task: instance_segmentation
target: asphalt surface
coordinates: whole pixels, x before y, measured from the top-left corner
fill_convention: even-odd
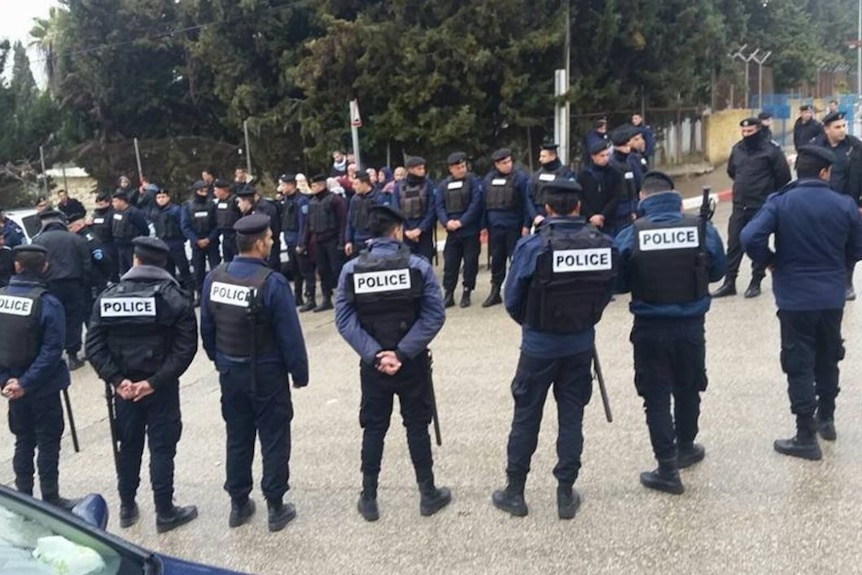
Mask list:
[[[177,457],[176,502],[199,505],[200,518],[169,534],[157,535],[145,464],[140,495],[142,520],[130,530],[120,530],[103,386],[89,366],[73,373],[72,396],[83,452],[74,454],[67,432],[61,461],[61,488],[66,497],[97,491],[105,495],[113,511],[108,530],[159,552],[251,573],[636,573],[858,573],[862,534],[862,437],[859,380],[862,375],[862,359],[852,337],[862,328],[861,302],[847,305],[843,330],[848,343],[837,413],[838,442],[823,444],[824,460],[811,463],[778,455],[772,448],[773,439],[792,435],[794,429],[778,359],[779,333],[769,277],[764,283],[764,295],[752,301],[737,297],[714,302],[707,321],[708,390],[704,395],[700,440],[708,449],[705,461],[682,473],[687,492],[679,497],[648,491],[639,485],[638,472],[654,467],[640,400],[634,390],[627,295],[610,304],[598,329],[598,345],[613,407],[614,424],[606,424],[597,389],[585,416],[583,468],[576,485],[584,501],[573,522],[556,518],[554,477],[556,409],[550,398],[527,488],[530,516],[515,520],[490,506],[490,493],[504,484],[505,446],[512,410],[509,388],[518,357],[519,330],[500,306],[484,310],[479,305],[488,292],[489,274],[483,269],[471,309],[450,309],[444,329],[433,344],[435,381],[445,445],[435,449],[437,483],[453,488],[454,502],[431,519],[419,516],[417,491],[398,414],[394,415],[387,444],[379,496],[381,519],[375,524],[364,523],[355,508],[360,487],[359,456],[360,445],[358,359],[336,332],[332,312],[301,315],[311,363],[311,385],[293,393],[295,410],[290,500],[297,504],[298,518],[279,534],[267,533],[265,505],[257,489],[258,513],[247,527],[228,529],[229,500],[224,489],[224,433],[216,374],[202,350],[182,381],[184,430]],[[0,480],[11,484],[12,436],[0,445]],[[720,204],[715,221],[724,234],[730,205]],[[751,272],[745,259],[739,288],[744,289]]]

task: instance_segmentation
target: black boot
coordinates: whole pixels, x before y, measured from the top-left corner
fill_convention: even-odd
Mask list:
[[[444,307],[447,308],[453,307],[455,304],[453,291],[446,291],[444,297]]]
[[[723,285],[710,295],[714,298],[718,298],[737,295],[735,284],[735,280],[726,280]]]
[[[158,533],[164,533],[172,530],[190,522],[198,516],[197,506],[192,505],[182,507],[173,506],[169,509],[157,512],[156,521],[156,528]]]
[[[360,513],[365,520],[371,522],[379,520],[379,512],[377,504],[377,497],[378,477],[375,475],[363,475],[363,488],[357,506]]]
[[[420,500],[420,514],[423,516],[431,516],[449,504],[452,498],[450,490],[446,487],[436,488],[433,478],[419,482]]]
[[[573,490],[572,486],[560,484],[557,489],[557,498],[558,514],[559,518],[568,520],[573,519],[580,505],[581,501],[579,493]]]
[[[124,529],[133,526],[139,520],[139,510],[137,505],[133,500],[132,502],[121,504],[120,511],[120,527]]]
[[[797,415],[797,432],[796,436],[788,439],[779,439],[774,442],[774,449],[778,452],[785,455],[811,460],[819,460],[823,457],[816,435],[817,425],[813,415]]]
[[[508,481],[505,489],[494,491],[492,495],[492,503],[495,507],[512,515],[518,517],[524,517],[528,515],[528,507],[524,498],[524,481],[514,479],[510,477]]]
[[[303,296],[301,292],[297,292],[295,295],[295,305],[300,308],[304,305],[304,301]]]
[[[470,296],[471,290],[469,289],[464,289],[462,295],[459,305],[459,307],[464,308],[468,308],[471,304],[471,300]]]
[[[695,443],[689,443],[685,444],[679,444],[678,448],[677,463],[677,469],[684,469],[702,461],[705,457],[705,449],[702,445]]]
[[[845,301],[853,301],[856,299],[856,295],[853,283],[852,273],[849,273],[847,278],[845,296]]]
[[[500,293],[500,286],[496,284],[492,284],[490,293],[486,299],[482,304],[482,308],[487,308],[492,306],[497,305],[502,303],[502,299]]]
[[[294,505],[290,503],[284,504],[281,500],[275,501],[267,500],[268,512],[268,528],[270,532],[276,532],[280,531],[292,520],[296,517],[296,511]]]
[[[684,487],[680,478],[677,466],[676,458],[666,460],[659,460],[659,466],[655,470],[641,473],[640,478],[641,484],[648,488],[672,494],[678,495],[684,493]]]
[[[817,431],[821,438],[828,441],[835,441],[837,437],[834,421],[834,413],[835,405],[834,400],[829,401],[821,400],[816,415]]]
[[[78,357],[77,353],[67,353],[68,367],[70,371],[74,371],[81,368],[85,365],[84,361]]]
[[[32,497],[34,489],[34,482],[32,476],[28,479],[23,479],[16,477],[15,482],[16,490],[22,493]]]
[[[61,497],[58,495],[54,495],[50,496],[43,496],[43,500],[44,502],[69,512],[79,503],[80,499],[68,499]]]
[[[229,527],[234,528],[238,527],[246,523],[252,516],[255,512],[255,505],[254,501],[246,497],[244,501],[240,499],[232,499],[231,504],[231,510],[229,518]]]
[[[758,297],[761,293],[761,289],[760,285],[761,281],[760,279],[752,279],[749,285],[744,294],[744,297],[747,299]]]
[[[303,305],[299,308],[299,312],[303,313],[314,310],[317,306],[315,297],[310,295]]]
[[[333,309],[334,308],[331,297],[331,294],[324,294],[321,304],[313,309],[313,313],[317,313]]]

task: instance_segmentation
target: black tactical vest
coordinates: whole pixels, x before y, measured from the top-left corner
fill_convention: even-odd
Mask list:
[[[542,169],[534,177],[532,183],[532,196],[535,205],[543,206],[547,203],[544,190],[546,186],[553,182],[564,174],[566,167],[561,165],[561,166],[552,171],[547,171]]]
[[[471,179],[468,175],[464,180],[456,180],[449,178],[445,181],[444,195],[446,214],[458,214],[464,212],[467,208],[470,201]]]
[[[210,218],[210,205],[209,201],[199,202],[193,199],[186,203],[191,227],[196,235],[200,236],[204,236],[208,235],[212,228]]]
[[[234,224],[240,219],[241,214],[236,204],[236,197],[232,195],[227,200],[216,200],[216,223],[219,230],[232,230]]]
[[[669,222],[653,222],[645,218],[634,221],[634,246],[631,257],[630,276],[633,299],[656,304],[682,304],[696,301],[708,295],[710,258],[703,246],[704,242],[698,218],[684,215],[681,220]]]
[[[216,325],[216,348],[223,354],[238,358],[248,358],[272,351],[275,347],[275,339],[270,317],[262,307],[265,291],[264,287],[267,277],[274,271],[261,265],[254,275],[247,278],[236,278],[229,274],[230,263],[223,263],[210,273],[212,278],[209,296],[209,308]]]
[[[506,175],[496,174],[490,181],[490,185],[486,193],[485,200],[485,206],[487,210],[513,210],[519,208],[521,203],[520,199],[515,190],[515,172]]]
[[[296,192],[293,196],[285,196],[283,204],[282,219],[282,230],[285,232],[299,232],[299,214],[301,207],[299,203],[300,197],[300,192]]]
[[[419,315],[419,308],[423,291],[423,278],[420,270],[409,267],[410,249],[401,244],[395,254],[379,255],[367,249],[361,251],[356,265],[346,279],[346,299],[354,304],[361,327],[373,337],[386,350],[394,350],[416,321]]]
[[[309,218],[308,222],[309,228],[312,233],[323,233],[338,229],[338,221],[333,204],[334,196],[333,192],[321,192],[311,198],[309,205]],[[325,194],[323,198],[320,198],[321,194]]]
[[[0,288],[0,366],[6,369],[26,369],[38,355],[42,342],[42,328],[40,324],[41,297],[48,290],[40,287],[34,287],[25,294],[17,295],[8,295],[8,288]]]
[[[411,185],[404,179],[399,196],[400,208],[407,219],[420,219],[425,215],[427,206],[427,180],[425,180],[419,185]]]
[[[112,239],[112,222],[111,218],[112,212],[110,209],[100,210],[96,209],[93,214],[91,229],[94,235],[103,243],[110,242]]]
[[[351,213],[351,224],[354,230],[359,232],[368,233],[369,220],[370,212],[370,208],[377,203],[371,191],[366,194],[353,196],[357,199],[353,200],[355,206]]]
[[[169,210],[165,209],[155,208],[152,213],[153,222],[157,238],[164,240],[171,240],[182,239],[183,235],[179,223]]]
[[[609,299],[609,284],[615,276],[618,268],[618,256],[611,239],[590,226],[585,226],[577,230],[556,229],[554,223],[541,226],[540,231],[544,249],[538,257],[533,277],[529,286],[525,311],[524,324],[539,330],[555,333],[576,333],[588,329],[598,322]]]
[[[137,232],[129,221],[128,216],[131,208],[128,208],[121,212],[113,211],[111,223],[111,234],[113,238],[130,240],[137,236]]]

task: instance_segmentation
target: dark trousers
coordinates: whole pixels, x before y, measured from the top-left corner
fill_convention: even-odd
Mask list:
[[[217,243],[211,243],[206,249],[201,249],[193,245],[192,250],[192,265],[194,269],[194,276],[195,288],[199,293],[203,286],[204,279],[207,272],[206,267],[208,262],[210,271],[216,268],[220,263],[219,245]]]
[[[759,210],[752,208],[745,208],[734,204],[728,225],[727,272],[725,282],[730,283],[734,282],[737,278],[742,259],[743,252],[740,240],[740,234],[743,228],[755,217]],[[752,281],[760,282],[765,276],[765,266],[758,264],[752,263]]]
[[[237,254],[236,235],[233,230],[221,230],[221,246],[223,261],[228,262],[232,261]]]
[[[320,276],[321,290],[324,298],[331,296],[337,284],[343,262],[343,251],[339,249],[336,238],[322,242],[315,240],[314,255],[318,272]]]
[[[444,264],[443,287],[446,292],[452,292],[456,288],[462,260],[464,265],[463,282],[464,289],[474,290],[479,267],[480,241],[478,233],[448,235],[444,249]]]
[[[419,236],[419,240],[415,242],[406,238],[404,239],[404,243],[410,248],[411,253],[425,257],[430,262],[432,262],[435,250],[433,239],[433,231],[424,232]]]
[[[119,279],[119,255],[117,246],[112,242],[103,244],[103,245],[107,258],[110,263],[111,269],[110,276],[106,279],[113,283],[118,283]]]
[[[126,273],[133,265],[133,246],[129,245],[130,246],[117,246],[117,258],[118,276],[120,277]]]
[[[556,446],[558,462],[553,471],[554,475],[562,485],[572,485],[577,478],[581,463],[581,455],[583,448],[582,424],[585,406],[589,403],[592,392],[591,373],[592,353],[588,351],[564,357],[552,359],[540,359],[521,353],[511,388],[515,406],[514,415],[507,448],[508,462],[506,471],[510,481],[523,483],[530,470],[530,462],[537,445],[546,397],[552,384],[557,405],[559,429]]]
[[[380,372],[372,366],[360,363],[360,375],[362,395],[359,418],[363,433],[361,457],[361,470],[363,474],[378,475],[380,471],[385,438],[391,419],[394,396],[398,395],[403,425],[406,429],[408,448],[418,483],[434,478],[432,474],[433,460],[428,427],[432,419],[431,390],[428,375],[428,359],[426,353],[421,353],[416,358],[405,361],[399,371],[392,376]]]
[[[92,310],[85,310],[86,302],[84,292],[85,287],[82,281],[78,279],[65,279],[49,281],[49,292],[57,298],[63,306],[65,314],[65,350],[70,355],[76,354],[82,349],[82,328],[85,314]]]
[[[121,502],[126,505],[134,502],[140,482],[140,471],[145,441],[147,441],[150,455],[150,477],[156,509],[160,512],[170,510],[173,504],[174,462],[176,447],[182,432],[179,392],[179,381],[170,384],[137,402],[127,401],[116,395],[116,407],[117,425],[120,444],[119,454],[118,487]]]
[[[287,243],[286,246],[288,261],[283,263],[281,267],[282,272],[288,280],[294,284],[294,294],[297,299],[304,294],[313,298],[315,294],[315,283],[314,268],[307,255],[297,253],[295,244]],[[306,292],[302,291],[305,287]]]
[[[646,318],[636,317],[630,338],[634,350],[635,384],[638,395],[642,397],[652,447],[657,460],[669,460],[676,457],[678,445],[692,445],[697,435],[700,410],[700,393],[706,389],[704,316],[693,318]],[[673,415],[671,415],[671,398],[673,398]]]
[[[788,381],[788,391],[793,415],[811,416],[818,409],[820,419],[832,419],[835,407],[835,400],[840,390],[838,364],[844,357],[845,352],[841,335],[841,325],[844,309],[801,311],[778,310],[781,333],[781,364]]]
[[[516,243],[521,236],[521,227],[512,228],[494,227],[489,227],[489,250],[491,261],[491,281],[493,285],[502,286],[505,278],[507,261],[511,258]]]
[[[59,392],[42,395],[33,395],[27,394],[16,400],[10,400],[8,416],[9,428],[16,438],[13,459],[16,489],[32,496],[34,483],[34,458],[38,447],[38,456],[35,463],[38,468],[42,498],[51,498],[59,495],[58,481],[59,473],[58,469],[61,439],[64,428],[64,422],[60,396]]]
[[[270,268],[280,273],[282,268],[281,261],[281,242],[278,236],[273,235],[273,243],[268,260],[268,264]]]
[[[242,500],[247,498],[253,488],[252,466],[255,449],[255,437],[259,438],[263,463],[261,489],[266,499],[272,501],[280,501],[289,488],[289,462],[291,450],[290,422],[294,416],[287,373],[281,364],[268,363],[257,365],[254,387],[251,382],[249,365],[235,365],[220,373],[222,415],[226,424],[227,438],[227,456],[225,489],[232,498]]]
[[[177,280],[183,288],[191,291],[194,285],[189,266],[184,244],[174,245],[169,245],[170,251],[164,268]]]

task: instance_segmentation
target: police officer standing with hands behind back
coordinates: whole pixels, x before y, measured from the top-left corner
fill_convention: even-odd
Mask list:
[[[364,429],[361,456],[363,487],[358,506],[359,513],[368,521],[378,520],[377,490],[385,437],[390,422],[394,396],[398,394],[410,454],[420,492],[420,514],[431,516],[452,501],[449,489],[435,487],[431,446],[428,428],[433,414],[428,346],[443,326],[445,314],[438,284],[430,264],[425,258],[411,254],[410,249],[402,243],[404,216],[397,208],[379,204],[371,208],[370,229],[374,238],[358,257],[347,263],[341,273],[336,299],[336,324],[340,334],[360,356],[360,378],[362,393],[360,424]]]
[[[293,411],[289,382],[290,377],[295,388],[306,387],[309,379],[307,354],[293,296],[286,278],[267,266],[273,243],[270,217],[262,213],[242,217],[235,226],[239,254],[232,262],[221,265],[207,277],[201,308],[201,336],[207,355],[217,366],[222,394],[221,405],[227,433],[227,456],[225,489],[231,497],[230,528],[240,527],[255,513],[255,504],[249,497],[253,486],[252,467],[256,434],[260,439],[263,462],[262,491],[268,505],[268,529],[273,532],[282,530],[296,515],[294,504],[284,504],[283,498],[288,489],[291,438],[290,427]]]

